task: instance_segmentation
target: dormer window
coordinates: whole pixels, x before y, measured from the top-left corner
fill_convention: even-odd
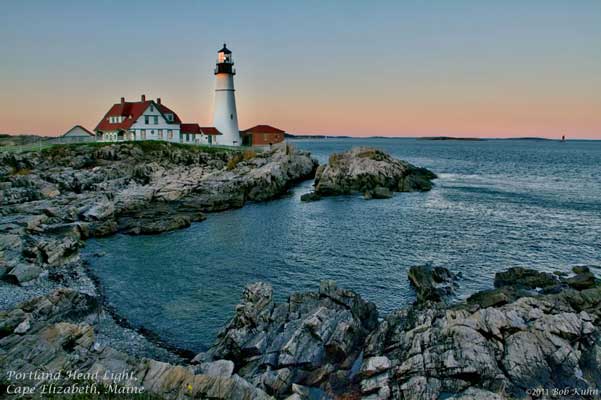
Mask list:
[[[170,114],[165,114],[167,121],[172,122],[173,120],[173,114],[168,113]]]

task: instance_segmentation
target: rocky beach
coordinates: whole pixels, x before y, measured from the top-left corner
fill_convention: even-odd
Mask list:
[[[315,200],[327,196],[361,193],[367,199],[390,198],[394,192],[430,191],[435,174],[372,148],[360,148],[331,156],[327,165],[319,166],[310,154],[282,144],[264,152],[206,149],[155,142],[98,145],[57,146],[39,153],[0,153],[0,268],[3,282],[0,291],[0,369],[9,372],[2,382],[3,388],[34,387],[39,398],[41,387],[85,382],[106,393],[136,396],[136,389],[160,398],[263,399],[499,399],[555,398],[554,390],[564,390],[564,398],[594,398],[601,388],[601,287],[591,268],[575,265],[570,275],[546,273],[524,268],[509,268],[495,275],[494,289],[475,293],[463,302],[449,299],[464,277],[452,267],[415,265],[407,275],[416,292],[416,303],[381,316],[374,304],[326,279],[316,291],[291,294],[285,301],[276,301],[271,285],[260,282],[248,284],[231,318],[207,351],[188,358],[150,342],[125,324],[108,333],[98,329],[99,320],[113,320],[79,253],[86,239],[121,233],[132,235],[157,234],[184,227],[210,217],[209,213],[242,207],[247,201],[262,202],[282,196],[297,182],[315,177],[314,191],[302,200]],[[29,372],[63,372],[39,378]],[[82,376],[70,376],[67,371],[78,371]]]

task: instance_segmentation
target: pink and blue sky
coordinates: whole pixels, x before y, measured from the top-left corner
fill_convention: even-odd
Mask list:
[[[241,129],[265,122],[294,133],[366,136],[415,136],[438,135],[493,137],[533,136],[601,139],[601,0],[544,0],[318,1],[108,1],[4,1],[0,15],[0,132],[57,135],[79,123],[92,130],[108,108],[122,96],[135,100],[143,93],[152,98],[160,97],[187,122],[211,123],[214,77],[212,72],[218,48],[226,41],[236,61],[236,96]]]

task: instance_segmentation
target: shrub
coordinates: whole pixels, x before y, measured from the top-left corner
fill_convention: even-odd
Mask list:
[[[227,170],[231,170],[235,169],[239,162],[241,162],[243,159],[243,155],[239,153],[235,153],[228,161],[226,167]]]
[[[248,150],[244,150],[243,154],[242,155],[242,159],[245,161],[255,158],[257,155],[257,154],[254,150],[250,149]]]

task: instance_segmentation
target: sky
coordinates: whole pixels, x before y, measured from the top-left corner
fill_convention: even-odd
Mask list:
[[[241,129],[263,122],[293,133],[364,136],[410,136],[539,137],[601,138],[601,0],[556,0],[304,1],[122,1],[10,0],[3,3],[0,19],[0,132],[59,135],[78,123],[92,130],[110,107],[123,96],[129,100],[159,97],[185,121],[211,125],[216,53],[226,41],[236,64],[236,99]]]

